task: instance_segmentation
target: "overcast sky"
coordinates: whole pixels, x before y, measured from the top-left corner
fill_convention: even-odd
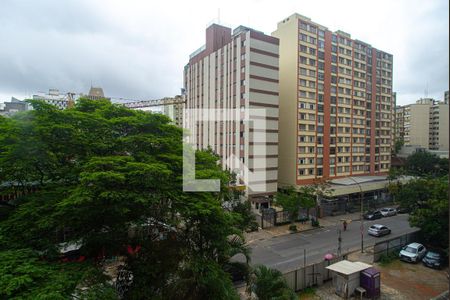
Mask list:
[[[206,26],[219,17],[221,24],[233,27],[245,25],[269,34],[275,30],[278,22],[296,12],[308,17],[333,31],[342,30],[351,34],[353,38],[359,39],[394,55],[394,89],[397,93],[398,104],[412,103],[428,91],[428,96],[441,100],[449,82],[449,0],[386,0],[366,1],[274,0],[180,1],[66,0],[62,1],[50,0],[0,0],[0,101],[9,101],[11,96],[26,97],[36,92],[56,88],[62,91],[87,92],[91,85],[103,87],[106,96],[141,99],[151,99],[179,94],[182,84],[182,72],[190,54],[204,43]]]

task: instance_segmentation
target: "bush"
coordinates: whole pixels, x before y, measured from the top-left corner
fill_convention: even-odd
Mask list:
[[[398,259],[398,257],[399,251],[393,251],[386,254],[382,254],[379,259],[380,265],[387,265]]]
[[[311,222],[311,225],[314,227],[319,227],[320,225],[319,221],[317,219],[313,219]]]
[[[297,226],[294,224],[293,224],[289,226],[289,230],[293,232],[297,232]]]
[[[246,231],[249,232],[259,231],[258,230],[259,227],[257,222],[255,221],[256,222],[251,222],[249,225],[249,226]]]

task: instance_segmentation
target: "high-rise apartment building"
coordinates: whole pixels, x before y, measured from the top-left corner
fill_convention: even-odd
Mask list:
[[[354,39],[347,33],[340,31],[334,32],[304,16],[294,14],[278,23],[277,30],[271,34],[280,40],[280,96],[279,145],[279,184],[300,185],[309,184],[320,178],[329,179],[348,176],[385,174],[389,171],[393,133],[394,105],[392,87],[392,77],[393,59],[392,55],[379,50],[364,42]]]
[[[179,127],[183,127],[183,105],[181,102],[180,104],[176,103],[178,104],[166,105],[163,108],[163,114],[169,117],[173,122],[173,124]]]
[[[241,26],[233,30],[223,26],[214,24],[206,29],[206,44],[193,53],[184,69],[184,85],[186,101],[183,123],[190,133],[189,141],[198,149],[210,148],[220,156],[223,168],[235,171],[239,180],[246,185],[248,198],[255,203],[268,202],[277,189],[278,161],[278,107],[279,85],[278,81],[279,61],[279,43],[278,39],[249,28]],[[210,110],[209,117],[221,115],[219,119],[205,121],[196,110]]]
[[[405,136],[404,128],[405,118],[405,107],[403,106],[396,106],[395,109],[395,121],[394,125],[395,131],[395,140],[399,140],[404,141],[404,134]]]
[[[416,101],[416,103],[403,106],[396,106],[396,121],[395,128],[401,135],[405,146],[419,146],[426,149],[435,150],[449,150],[449,105],[445,101],[439,101],[429,98],[424,98]]]

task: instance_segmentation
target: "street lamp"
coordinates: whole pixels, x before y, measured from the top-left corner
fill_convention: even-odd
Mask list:
[[[361,243],[361,253],[363,253],[364,246],[363,237],[364,232],[363,217],[363,196],[362,198],[363,192],[361,186],[353,177],[347,177],[357,184],[360,190],[360,225]]]

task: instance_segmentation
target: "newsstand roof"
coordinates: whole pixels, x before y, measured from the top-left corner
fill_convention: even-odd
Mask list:
[[[370,265],[365,263],[359,262],[351,262],[347,260],[343,260],[341,261],[326,267],[326,269],[328,269],[332,271],[346,275],[348,275],[356,273],[369,268],[373,266]]]

